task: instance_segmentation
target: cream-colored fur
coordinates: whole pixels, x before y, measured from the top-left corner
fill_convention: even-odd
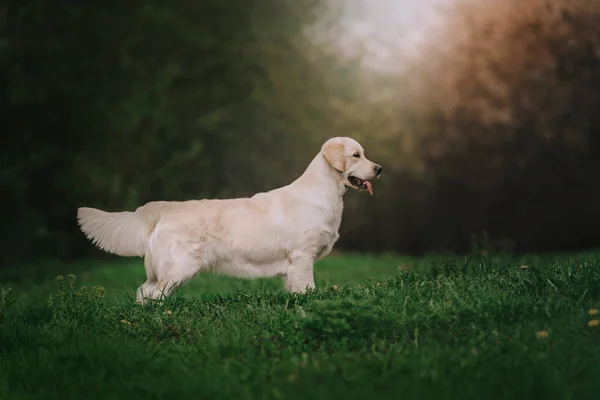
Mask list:
[[[194,200],[182,202],[159,201],[147,203],[133,212],[119,212],[111,213],[84,207],[78,209],[78,219],[81,229],[92,242],[104,251],[123,256],[139,256],[144,258],[147,280],[137,289],[137,300],[141,302],[166,296],[200,272],[211,270],[224,274],[247,278],[280,276],[284,278],[286,289],[291,292],[304,292],[315,287],[313,275],[313,262],[330,253],[339,236],[338,231],[342,219],[343,197],[347,187],[368,188],[363,184],[355,187],[356,179],[371,180],[379,176],[382,168],[367,159],[360,144],[351,138],[339,137],[327,141],[302,175],[289,185],[247,198]]]

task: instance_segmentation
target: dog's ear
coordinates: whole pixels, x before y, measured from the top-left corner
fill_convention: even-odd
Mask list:
[[[323,156],[332,167],[341,172],[345,171],[346,159],[344,149],[344,147],[342,143],[330,141],[330,142],[324,144],[322,151]]]

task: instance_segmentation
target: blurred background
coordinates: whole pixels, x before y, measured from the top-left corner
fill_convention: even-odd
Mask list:
[[[147,201],[246,196],[286,184],[300,175],[328,137],[351,136],[362,142],[369,158],[385,167],[381,179],[374,183],[375,196],[348,191],[338,249],[360,252],[392,252],[410,254],[471,251],[474,245],[520,252],[586,249],[600,244],[600,2],[593,0],[219,0],[64,2],[18,0],[5,7],[0,94],[2,98],[0,263],[5,265],[43,258],[66,260],[102,255],[78,230],[75,210],[80,206],[98,207],[109,211],[132,210]]]

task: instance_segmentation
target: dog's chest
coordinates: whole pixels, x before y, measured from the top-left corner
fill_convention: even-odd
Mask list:
[[[343,207],[343,203],[340,198],[340,200],[333,202],[330,217],[327,222],[330,226],[332,232],[337,233],[341,224],[342,219]]]
[[[309,240],[317,244],[318,247],[323,249],[322,252],[327,253],[329,252],[339,237],[339,228],[341,224],[343,207],[340,201],[340,204],[333,204],[332,208],[323,211],[317,214],[318,218],[315,219],[314,223],[307,231],[311,233]]]
[[[343,207],[343,202],[337,198],[333,198],[316,205],[312,205],[299,215],[297,217],[318,230],[325,230],[331,233],[337,232],[341,223]]]

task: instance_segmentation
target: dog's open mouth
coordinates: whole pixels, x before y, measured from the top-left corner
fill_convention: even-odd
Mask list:
[[[373,191],[371,182],[368,180],[363,180],[353,176],[349,176],[348,179],[351,185],[357,188],[364,190],[368,190],[371,195],[373,195]]]

